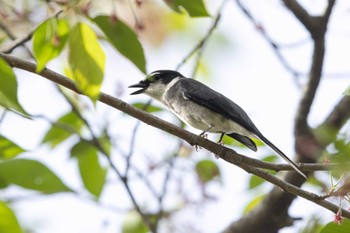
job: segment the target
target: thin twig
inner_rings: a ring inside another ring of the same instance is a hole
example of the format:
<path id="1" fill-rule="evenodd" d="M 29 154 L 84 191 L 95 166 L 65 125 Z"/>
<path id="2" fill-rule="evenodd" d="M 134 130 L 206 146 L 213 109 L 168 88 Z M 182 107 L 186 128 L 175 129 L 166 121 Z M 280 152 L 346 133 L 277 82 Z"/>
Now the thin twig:
<path id="1" fill-rule="evenodd" d="M 184 57 L 176 67 L 176 70 L 179 70 L 190 58 L 206 44 L 215 29 L 216 29 L 219 22 L 221 18 L 221 13 L 224 5 L 226 4 L 227 0 L 223 0 L 223 1 L 220 8 L 219 9 L 217 15 L 214 20 L 211 26 L 204 37 L 200 40 L 194 48 Z"/>
<path id="2" fill-rule="evenodd" d="M 122 174 L 116 166 L 113 161 L 110 154 L 109 154 L 96 136 L 90 124 L 87 120 L 81 113 L 73 101 L 62 91 L 61 92 L 61 93 L 65 98 L 67 102 L 71 105 L 73 112 L 77 114 L 78 117 L 82 120 L 89 131 L 92 138 L 93 145 L 102 153 L 107 160 L 110 166 L 115 173 L 122 182 L 136 210 L 140 215 L 151 231 L 155 233 L 157 232 L 157 230 L 152 222 L 148 216 L 142 211 L 140 206 L 139 206 L 133 193 L 129 185 L 127 177 L 122 175 Z"/>
<path id="3" fill-rule="evenodd" d="M 170 181 L 172 172 L 174 167 L 175 160 L 177 157 L 179 153 L 176 153 L 169 159 L 168 164 L 168 168 L 166 172 L 164 180 L 162 186 L 162 190 L 158 198 L 159 207 L 159 211 L 157 215 L 157 220 L 159 221 L 164 213 L 163 209 L 163 205 L 165 197 L 167 193 L 169 181 Z M 180 141 L 177 152 L 178 151 L 182 148 L 183 142 L 184 141 Z"/>
<path id="4" fill-rule="evenodd" d="M 126 156 L 126 164 L 125 173 L 124 171 L 125 176 L 127 176 L 130 166 L 132 156 L 133 156 L 135 145 L 136 138 L 137 132 L 141 124 L 140 120 L 139 122 L 138 120 L 134 127 L 132 131 L 131 137 L 130 141 L 129 152 Z M 142 107 L 142 110 L 146 111 L 148 107 L 149 107 L 152 102 L 152 99 L 149 99 L 147 103 Z"/>
<path id="5" fill-rule="evenodd" d="M 0 20 L 0 29 L 12 40 L 16 40 L 16 38 L 14 34 L 12 34 L 12 32 L 6 27 L 8 26 L 5 26 Z"/>
<path id="6" fill-rule="evenodd" d="M 300 86 L 299 78 L 304 75 L 301 71 L 298 71 L 290 65 L 286 58 L 285 58 L 280 50 L 280 49 L 285 47 L 287 48 L 290 46 L 286 45 L 280 45 L 272 39 L 270 35 L 268 35 L 268 34 L 261 23 L 256 20 L 252 13 L 244 6 L 240 0 L 236 0 L 237 5 L 246 16 L 253 24 L 258 30 L 262 36 L 270 46 L 283 67 L 290 73 L 292 74 L 293 78 L 294 81 L 297 87 L 301 87 Z M 292 46 L 296 46 L 295 42 Z"/>

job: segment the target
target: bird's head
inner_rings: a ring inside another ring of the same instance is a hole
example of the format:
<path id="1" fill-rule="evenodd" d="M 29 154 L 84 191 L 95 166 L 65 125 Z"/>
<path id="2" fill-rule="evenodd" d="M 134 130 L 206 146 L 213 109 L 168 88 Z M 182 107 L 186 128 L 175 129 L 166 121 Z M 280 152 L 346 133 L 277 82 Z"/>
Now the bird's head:
<path id="1" fill-rule="evenodd" d="M 129 88 L 142 88 L 130 94 L 133 95 L 144 93 L 156 99 L 160 100 L 163 95 L 174 82 L 171 82 L 183 77 L 179 72 L 170 70 L 157 70 L 147 75 L 145 79 L 140 81 L 139 83 L 129 86 Z"/>

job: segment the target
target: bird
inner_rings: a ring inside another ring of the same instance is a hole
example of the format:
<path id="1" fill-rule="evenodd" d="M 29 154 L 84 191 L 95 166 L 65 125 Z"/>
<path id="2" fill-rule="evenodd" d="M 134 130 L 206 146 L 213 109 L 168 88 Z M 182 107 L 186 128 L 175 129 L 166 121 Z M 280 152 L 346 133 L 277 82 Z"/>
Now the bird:
<path id="1" fill-rule="evenodd" d="M 287 162 L 290 164 L 293 169 L 305 178 L 307 177 L 294 162 L 260 132 L 248 115 L 241 107 L 225 96 L 202 83 L 191 78 L 187 78 L 177 71 L 171 70 L 157 70 L 148 74 L 145 79 L 136 84 L 129 86 L 129 88 L 140 88 L 129 95 L 134 95 L 143 93 L 161 102 L 181 120 L 186 124 L 202 131 L 200 136 L 204 136 L 207 132 L 212 133 L 221 133 L 219 142 L 221 144 L 224 134 L 238 141 L 253 151 L 257 151 L 257 146 L 251 137 L 259 138 Z"/>

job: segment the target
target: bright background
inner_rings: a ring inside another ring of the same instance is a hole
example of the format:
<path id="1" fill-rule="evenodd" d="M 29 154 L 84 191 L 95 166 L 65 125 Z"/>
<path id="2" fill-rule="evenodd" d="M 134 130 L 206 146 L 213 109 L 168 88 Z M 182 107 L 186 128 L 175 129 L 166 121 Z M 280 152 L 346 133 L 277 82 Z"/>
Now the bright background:
<path id="1" fill-rule="evenodd" d="M 218 27 L 208 42 L 203 55 L 203 66 L 196 78 L 235 101 L 247 112 L 263 134 L 291 157 L 293 156 L 293 125 L 295 113 L 303 89 L 295 83 L 304 84 L 307 77 L 303 76 L 296 80 L 290 73 L 285 70 L 269 45 L 254 26 L 242 13 L 233 1 L 229 1 L 224 8 L 223 15 Z M 80 197 L 70 194 L 58 194 L 45 197 L 34 194 L 22 196 L 16 187 L 0 193 L 0 196 L 11 196 L 17 200 L 13 206 L 22 224 L 35 232 L 65 233 L 90 232 L 118 232 L 124 219 L 124 215 L 130 204 L 129 198 L 111 174 L 110 183 L 102 195 L 102 207 L 91 201 L 84 194 Z M 199 158 L 210 158 L 217 162 L 222 172 L 222 184 L 214 183 L 209 187 L 209 192 L 216 199 L 201 206 L 188 207 L 174 218 L 174 223 L 192 227 L 202 233 L 219 232 L 235 219 L 239 219 L 245 206 L 255 197 L 265 193 L 271 189 L 272 185 L 266 185 L 254 191 L 246 190 L 250 176 L 238 168 L 223 161 L 217 160 L 203 149 L 193 155 Z M 350 69 L 348 64 L 350 51 L 349 3 L 344 0 L 337 2 L 331 19 L 327 38 L 326 57 L 324 68 L 324 77 L 319 88 L 309 119 L 311 125 L 319 125 L 340 97 L 349 84 Z M 297 43 L 297 45 L 281 50 L 294 69 L 307 74 L 310 65 L 311 53 L 311 40 L 302 26 L 279 1 L 271 0 L 266 1 L 250 0 L 244 2 L 275 41 L 287 45 Z M 36 148 L 49 125 L 46 121 L 19 120 L 15 115 L 7 118 L 0 126 L 2 134 L 15 141 L 26 149 L 35 150 L 35 154 L 28 152 L 26 156 L 42 160 L 69 185 L 78 188 L 82 188 L 77 169 L 77 164 L 68 157 L 68 147 L 62 146 L 53 151 L 46 147 Z M 146 35 L 144 42 L 148 72 L 159 69 L 173 69 L 194 46 L 210 27 L 212 19 L 189 19 L 185 16 L 172 16 L 172 20 L 189 24 L 185 26 L 186 34 L 181 30 L 165 35 L 165 41 L 161 44 L 155 45 L 148 42 Z M 47 80 L 22 71 L 15 71 L 18 77 L 20 101 L 27 111 L 34 115 L 43 113 L 54 120 L 69 109 L 64 100 L 58 95 L 55 87 Z M 118 54 L 105 42 L 103 49 L 107 56 L 105 81 L 102 91 L 120 98 L 129 103 L 148 100 L 147 96 L 130 96 L 126 86 L 136 83 L 145 77 L 133 65 Z M 137 158 L 145 154 L 154 159 L 168 155 L 178 146 L 178 139 L 142 123 L 136 139 L 135 154 L 132 161 L 136 164 L 142 166 L 142 161 Z M 115 128 L 111 129 L 118 137 L 118 145 L 127 150 L 132 130 L 137 120 L 98 103 L 96 114 L 88 117 L 95 120 L 97 125 L 112 121 Z M 310 215 L 315 214 L 326 222 L 332 221 L 334 214 L 298 197 L 290 209 L 291 216 L 302 217 L 304 221 L 296 222 L 295 226 L 283 229 L 281 233 L 291 233 L 306 225 Z M 305 0 L 302 4 L 316 14 L 323 11 L 325 1 Z M 136 184 L 132 187 L 141 206 L 147 206 L 147 193 L 141 185 Z M 267 148 L 261 149 L 256 153 L 238 147 L 239 152 L 257 158 L 274 153 Z M 180 123 L 170 112 L 161 112 L 156 115 L 176 124 Z M 206 3 L 210 12 L 214 16 L 219 6 L 216 1 L 210 0 Z M 61 73 L 65 65 L 60 61 L 54 61 L 48 67 Z M 193 61 L 180 70 L 183 75 L 188 76 L 192 75 Z M 172 195 L 166 200 L 166 205 L 171 206 L 179 205 L 176 195 Z M 183 184 L 187 188 L 191 188 L 194 180 L 189 179 Z M 305 185 L 305 189 L 317 192 L 315 188 Z M 198 190 L 193 190 L 193 198 L 198 194 Z M 210 136 L 214 141 L 216 136 Z M 187 129 L 199 133 L 191 128 Z"/>

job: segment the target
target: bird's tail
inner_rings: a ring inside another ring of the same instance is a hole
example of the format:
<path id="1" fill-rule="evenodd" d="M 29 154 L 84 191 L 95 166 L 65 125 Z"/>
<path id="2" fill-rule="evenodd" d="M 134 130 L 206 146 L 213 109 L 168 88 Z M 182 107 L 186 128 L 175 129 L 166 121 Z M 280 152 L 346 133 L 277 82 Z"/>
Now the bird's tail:
<path id="1" fill-rule="evenodd" d="M 279 149 L 271 142 L 261 134 L 259 135 L 257 135 L 261 140 L 276 152 L 286 161 L 293 167 L 295 171 L 296 171 L 306 179 L 307 178 L 306 176 L 292 160 L 288 157 Z"/>

